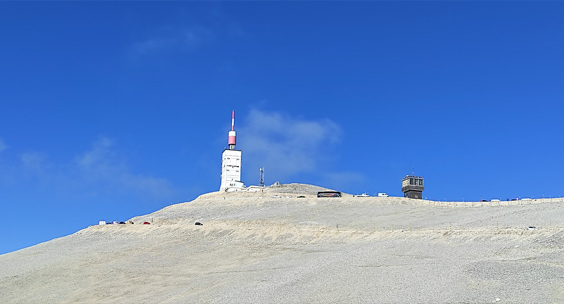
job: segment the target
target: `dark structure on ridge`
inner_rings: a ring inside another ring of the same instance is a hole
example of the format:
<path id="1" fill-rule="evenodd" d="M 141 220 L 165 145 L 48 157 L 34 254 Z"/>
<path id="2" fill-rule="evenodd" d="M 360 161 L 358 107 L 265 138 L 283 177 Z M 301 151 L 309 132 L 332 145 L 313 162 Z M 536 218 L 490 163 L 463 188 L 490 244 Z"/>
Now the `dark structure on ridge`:
<path id="1" fill-rule="evenodd" d="M 402 179 L 402 192 L 404 193 L 404 197 L 416 199 L 422 199 L 422 193 L 424 189 L 424 181 L 423 177 L 411 175 L 408 175 Z"/>

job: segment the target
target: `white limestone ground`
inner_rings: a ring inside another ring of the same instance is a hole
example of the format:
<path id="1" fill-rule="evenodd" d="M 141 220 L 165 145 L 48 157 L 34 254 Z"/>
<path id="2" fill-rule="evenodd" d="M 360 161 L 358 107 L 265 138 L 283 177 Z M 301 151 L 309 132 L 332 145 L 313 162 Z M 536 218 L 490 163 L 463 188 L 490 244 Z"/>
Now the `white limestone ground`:
<path id="1" fill-rule="evenodd" d="M 538 201 L 489 203 L 442 203 L 391 197 L 370 197 L 316 198 L 314 194 L 322 188 L 306 185 L 292 184 L 266 188 L 262 193 L 208 193 L 191 202 L 170 206 L 151 214 L 133 218 L 135 224 L 92 226 L 71 235 L 0 256 L 0 303 L 305 303 L 564 303 L 564 202 L 560 199 Z M 153 225 L 139 225 L 148 220 Z M 198 220 L 203 226 L 193 225 Z"/>

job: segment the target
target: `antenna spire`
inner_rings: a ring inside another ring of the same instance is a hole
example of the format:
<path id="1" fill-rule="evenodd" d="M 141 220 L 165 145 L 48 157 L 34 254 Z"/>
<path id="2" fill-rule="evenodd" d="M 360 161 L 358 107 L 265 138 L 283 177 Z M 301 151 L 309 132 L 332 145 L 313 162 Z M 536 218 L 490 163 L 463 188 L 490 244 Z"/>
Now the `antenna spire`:
<path id="1" fill-rule="evenodd" d="M 230 150 L 234 150 L 236 145 L 236 132 L 234 129 L 235 112 L 233 109 L 232 114 L 232 120 L 231 131 L 229 131 L 228 143 L 229 147 Z"/>
<path id="2" fill-rule="evenodd" d="M 232 114 L 232 120 L 231 131 L 234 131 L 234 124 L 235 116 L 235 112 L 233 109 Z"/>

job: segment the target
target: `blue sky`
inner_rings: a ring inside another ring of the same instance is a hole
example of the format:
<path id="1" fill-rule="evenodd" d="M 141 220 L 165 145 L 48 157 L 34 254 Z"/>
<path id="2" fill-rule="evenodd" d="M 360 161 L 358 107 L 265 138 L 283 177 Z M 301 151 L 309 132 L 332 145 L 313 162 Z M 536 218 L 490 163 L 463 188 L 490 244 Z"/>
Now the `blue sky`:
<path id="1" fill-rule="evenodd" d="M 426 189 L 422 195 L 430 199 L 465 200 L 564 195 L 561 178 L 564 96 L 564 2 L 400 1 L 316 2 L 148 2 L 46 2 L 0 2 L 0 237 L 0 255 L 74 232 L 102 220 L 124 220 L 219 189 L 221 152 L 226 147 L 232 109 L 236 111 L 237 147 L 243 151 L 242 180 L 248 185 L 259 184 L 259 167 L 265 167 L 265 183 L 311 183 L 353 193 L 384 192 L 401 197 L 401 178 L 412 171 L 425 177 Z"/>

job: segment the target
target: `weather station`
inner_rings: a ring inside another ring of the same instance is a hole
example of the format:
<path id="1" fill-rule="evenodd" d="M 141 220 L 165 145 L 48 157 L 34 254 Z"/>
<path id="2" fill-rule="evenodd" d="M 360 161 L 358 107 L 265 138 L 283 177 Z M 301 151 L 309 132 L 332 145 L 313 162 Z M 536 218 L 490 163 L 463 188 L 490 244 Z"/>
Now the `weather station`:
<path id="1" fill-rule="evenodd" d="M 235 150 L 236 144 L 236 132 L 234 128 L 235 110 L 232 113 L 232 122 L 231 129 L 228 134 L 228 146 L 230 147 L 225 149 L 222 154 L 222 161 L 221 182 L 220 191 L 227 191 L 227 192 L 243 190 L 245 188 L 244 184 L 240 181 L 241 177 L 242 150 Z"/>
<path id="2" fill-rule="evenodd" d="M 409 198 L 418 199 L 422 199 L 422 193 L 424 189 L 424 181 L 423 177 L 411 175 L 406 175 L 402 180 L 402 192 L 404 193 L 404 197 Z"/>

